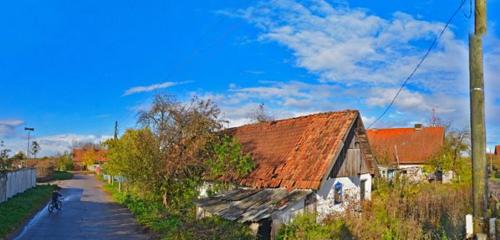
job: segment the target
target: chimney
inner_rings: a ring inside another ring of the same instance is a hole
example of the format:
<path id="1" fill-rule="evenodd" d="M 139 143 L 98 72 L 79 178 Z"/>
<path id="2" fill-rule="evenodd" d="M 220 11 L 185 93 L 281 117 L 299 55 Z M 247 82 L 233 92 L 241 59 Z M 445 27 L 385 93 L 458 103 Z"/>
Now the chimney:
<path id="1" fill-rule="evenodd" d="M 422 130 L 423 126 L 422 124 L 418 123 L 414 125 L 415 129 L 418 130 Z"/>

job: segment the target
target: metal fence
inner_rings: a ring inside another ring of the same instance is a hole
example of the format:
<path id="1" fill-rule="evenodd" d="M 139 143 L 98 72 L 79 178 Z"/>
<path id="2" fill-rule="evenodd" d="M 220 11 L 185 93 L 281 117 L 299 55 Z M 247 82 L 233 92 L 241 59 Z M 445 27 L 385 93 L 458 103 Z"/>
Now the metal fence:
<path id="1" fill-rule="evenodd" d="M 26 169 L 21 169 L 14 171 L 4 173 L 0 173 L 0 203 L 5 201 L 15 195 L 19 193 L 23 192 L 28 189 L 36 186 L 36 170 L 31 168 L 24 168 Z"/>

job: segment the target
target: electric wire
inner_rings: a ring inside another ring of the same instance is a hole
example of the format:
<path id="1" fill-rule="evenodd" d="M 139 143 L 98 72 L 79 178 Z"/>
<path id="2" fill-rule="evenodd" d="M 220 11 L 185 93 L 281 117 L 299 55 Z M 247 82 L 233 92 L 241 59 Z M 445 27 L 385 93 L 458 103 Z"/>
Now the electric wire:
<path id="1" fill-rule="evenodd" d="M 387 112 L 389 111 L 396 101 L 398 97 L 407 84 L 412 78 L 423 63 L 437 44 L 440 39 L 449 26 L 452 21 L 462 8 L 467 0 L 460 0 L 462 1 L 447 21 L 444 27 L 434 39 L 432 43 L 426 51 L 425 53 L 418 63 L 413 69 L 408 76 L 403 82 L 400 87 L 391 101 L 386 107 L 382 113 L 367 127 L 370 128 L 375 125 L 378 121 L 382 119 Z"/>

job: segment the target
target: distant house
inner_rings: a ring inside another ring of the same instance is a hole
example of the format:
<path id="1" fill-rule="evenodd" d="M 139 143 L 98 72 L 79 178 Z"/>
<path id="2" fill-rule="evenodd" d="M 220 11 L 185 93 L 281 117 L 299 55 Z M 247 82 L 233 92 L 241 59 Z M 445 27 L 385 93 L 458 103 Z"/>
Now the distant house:
<path id="1" fill-rule="evenodd" d="M 348 204 L 371 199 L 372 177 L 376 170 L 363 123 L 358 111 L 348 110 L 347 111 L 323 113 L 300 117 L 269 122 L 247 125 L 227 130 L 229 134 L 238 139 L 243 146 L 243 151 L 251 154 L 256 164 L 255 170 L 242 179 L 237 179 L 233 182 L 241 187 L 220 195 L 201 199 L 196 202 L 198 217 L 217 215 L 227 219 L 248 224 L 262 240 L 274 235 L 281 224 L 289 222 L 296 214 L 306 212 L 316 212 L 319 220 L 336 211 L 343 211 Z"/>
<path id="2" fill-rule="evenodd" d="M 376 129 L 368 129 L 367 133 L 372 150 L 379 166 L 380 174 L 385 177 L 392 178 L 397 172 L 405 174 L 414 180 L 421 180 L 424 178 L 423 173 L 423 166 L 428 163 L 432 157 L 439 153 L 443 146 L 445 138 L 445 131 L 444 127 L 424 127 L 420 124 L 416 124 L 414 128 L 398 128 Z"/>
<path id="3" fill-rule="evenodd" d="M 495 146 L 495 152 L 494 153 L 497 159 L 500 159 L 500 145 L 496 145 L 498 146 Z"/>
<path id="4" fill-rule="evenodd" d="M 73 164 L 75 169 L 77 170 L 81 170 L 85 168 L 85 164 L 84 159 L 86 154 L 91 154 L 91 156 L 94 156 L 94 162 L 98 164 L 101 164 L 107 161 L 107 150 L 103 149 L 89 148 L 73 148 L 72 152 Z"/>

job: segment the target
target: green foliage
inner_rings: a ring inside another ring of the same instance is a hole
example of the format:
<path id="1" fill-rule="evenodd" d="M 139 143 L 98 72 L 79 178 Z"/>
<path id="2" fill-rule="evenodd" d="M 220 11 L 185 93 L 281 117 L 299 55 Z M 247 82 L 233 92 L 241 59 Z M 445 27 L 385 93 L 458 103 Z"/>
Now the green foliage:
<path id="1" fill-rule="evenodd" d="M 0 171 L 4 171 L 10 169 L 12 164 L 12 160 L 9 156 L 10 149 L 8 149 L 4 148 L 4 142 L 2 141 L 0 141 Z"/>
<path id="2" fill-rule="evenodd" d="M 219 239 L 252 239 L 251 235 L 247 227 L 243 225 L 216 217 L 196 220 L 193 212 L 182 214 L 172 213 L 164 207 L 162 203 L 153 199 L 146 199 L 136 194 L 132 191 L 126 192 L 121 192 L 113 185 L 106 185 L 105 189 L 111 192 L 114 199 L 128 208 L 134 215 L 139 223 L 147 227 L 160 234 L 163 239 Z"/>
<path id="3" fill-rule="evenodd" d="M 124 176 L 130 189 L 136 189 L 138 195 L 161 200 L 166 207 L 173 211 L 184 212 L 193 207 L 192 202 L 198 195 L 197 189 L 203 182 L 203 177 L 221 178 L 226 176 L 226 180 L 243 176 L 247 174 L 253 169 L 254 165 L 250 156 L 241 154 L 241 145 L 235 140 L 225 136 L 221 136 L 222 122 L 219 116 L 220 111 L 214 103 L 195 98 L 188 104 L 181 104 L 166 96 L 157 96 L 150 110 L 141 112 L 138 121 L 143 127 L 142 129 L 128 130 L 119 138 L 109 140 L 105 143 L 108 149 L 108 161 L 104 166 L 104 171 L 112 176 Z"/>
<path id="4" fill-rule="evenodd" d="M 208 171 L 207 175 L 212 179 L 217 179 L 224 178 L 229 180 L 232 179 L 237 179 L 243 177 L 248 174 L 253 170 L 255 166 L 255 162 L 251 158 L 250 154 L 243 154 L 241 144 L 234 138 L 224 135 L 222 138 L 220 143 L 214 145 L 212 157 L 207 161 L 207 167 Z"/>
<path id="5" fill-rule="evenodd" d="M 29 217 L 39 209 L 43 205 L 47 202 L 50 197 L 54 187 L 53 185 L 40 185 L 36 187 L 28 190 L 15 196 L 7 201 L 0 204 L 0 238 L 4 238 L 8 234 L 15 230 L 23 223 L 25 219 Z"/>
<path id="6" fill-rule="evenodd" d="M 37 141 L 33 141 L 32 144 L 31 148 L 31 152 L 36 159 L 37 152 L 38 153 L 41 149 L 41 148 L 38 142 Z"/>
<path id="7" fill-rule="evenodd" d="M 55 158 L 56 164 L 56 168 L 60 171 L 65 171 L 72 170 L 73 168 L 73 162 L 71 154 L 70 154 L 67 152 L 66 152 L 62 155 L 58 156 Z"/>
<path id="8" fill-rule="evenodd" d="M 25 152 L 19 151 L 11 157 L 11 160 L 15 161 L 19 161 L 27 159 L 27 156 L 23 153 Z"/>
<path id="9" fill-rule="evenodd" d="M 117 139 L 110 139 L 104 143 L 108 148 L 108 161 L 104 164 L 103 168 L 106 173 L 115 176 L 123 176 L 131 184 L 140 189 L 145 193 L 160 193 L 162 180 L 163 181 L 161 160 L 160 162 L 158 140 L 148 128 L 135 130 L 130 129 L 125 132 L 121 138 Z"/>
<path id="10" fill-rule="evenodd" d="M 469 141 L 469 135 L 467 131 L 461 130 L 463 131 L 451 131 L 447 132 L 444 145 L 440 152 L 430 160 L 430 164 L 425 168 L 426 172 L 433 172 L 439 170 L 444 172 L 448 171 L 452 171 L 458 176 L 455 180 L 463 181 L 467 181 L 471 178 L 470 163 L 470 158 L 463 156 L 470 150 Z"/>
<path id="11" fill-rule="evenodd" d="M 53 175 L 53 179 L 56 180 L 68 180 L 73 178 L 73 174 L 69 172 L 65 171 L 54 171 Z"/>
<path id="12" fill-rule="evenodd" d="M 278 240 L 283 240 L 287 239 L 292 240 L 298 240 L 307 239 L 312 240 L 335 239 L 353 239 L 353 237 L 350 233 L 346 225 L 343 221 L 339 220 L 330 221 L 328 224 L 317 223 L 315 214 L 300 214 L 294 218 L 293 222 L 288 225 L 283 226 L 280 230 L 277 237 Z"/>

